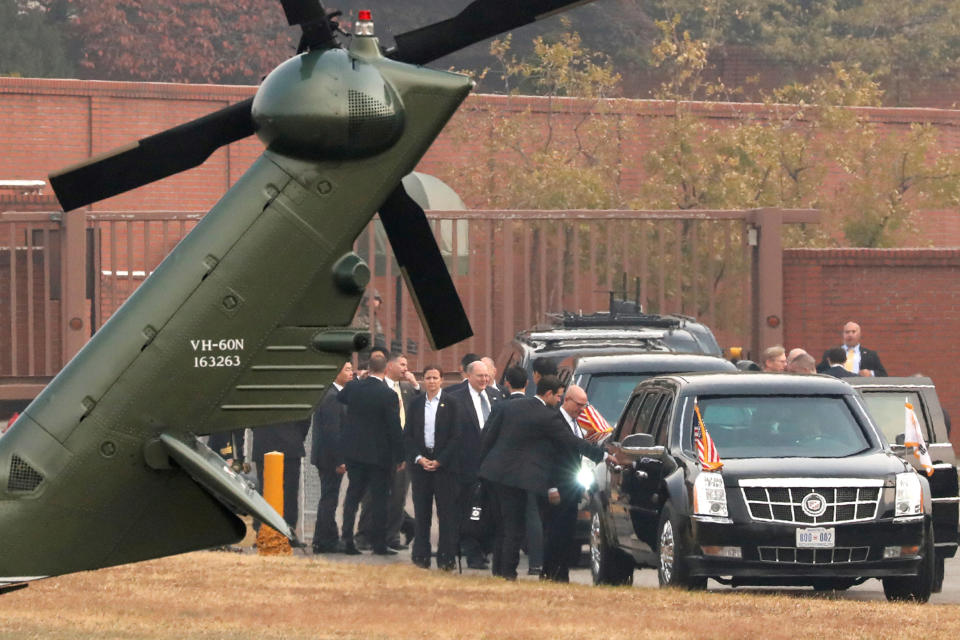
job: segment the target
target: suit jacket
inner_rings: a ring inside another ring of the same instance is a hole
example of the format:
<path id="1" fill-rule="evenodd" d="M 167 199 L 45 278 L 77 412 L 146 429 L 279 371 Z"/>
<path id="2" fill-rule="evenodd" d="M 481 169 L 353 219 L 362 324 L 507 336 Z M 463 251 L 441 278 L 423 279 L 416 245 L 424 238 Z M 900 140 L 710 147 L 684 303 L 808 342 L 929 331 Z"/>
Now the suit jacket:
<path id="1" fill-rule="evenodd" d="M 426 448 L 424 431 L 426 398 L 426 394 L 421 394 L 415 398 L 407 409 L 407 421 L 403 433 L 406 458 L 408 464 L 413 465 L 417 456 L 424 456 L 438 461 L 442 468 L 459 475 L 460 459 L 461 433 L 459 423 L 459 412 L 457 400 L 451 399 L 447 393 L 441 392 L 435 420 L 434 443 L 434 452 L 428 456 Z"/>
<path id="2" fill-rule="evenodd" d="M 448 393 L 448 396 L 458 403 L 458 422 L 461 433 L 461 450 L 460 461 L 461 481 L 472 482 L 476 479 L 480 464 L 480 450 L 482 425 L 480 425 L 468 384 Z M 487 420 L 492 416 L 500 400 L 488 394 L 491 405 L 491 412 Z"/>
<path id="3" fill-rule="evenodd" d="M 576 476 L 581 468 L 581 454 L 574 442 L 569 440 L 563 443 L 555 442 L 557 461 L 553 468 L 554 473 L 551 479 L 551 486 L 558 487 L 561 492 L 580 492 L 580 486 Z M 563 409 L 558 410 L 564 427 L 580 442 L 583 437 L 578 437 L 574 434 L 562 414 Z"/>
<path id="4" fill-rule="evenodd" d="M 349 382 L 339 393 L 336 399 L 347 406 L 346 419 L 341 429 L 341 449 L 345 460 L 363 463 L 390 469 L 403 461 L 403 446 L 399 415 L 399 402 L 396 394 L 384 381 L 369 375 L 366 379 Z"/>
<path id="5" fill-rule="evenodd" d="M 253 457 L 256 462 L 262 463 L 265 454 L 274 451 L 282 452 L 286 458 L 294 457 L 300 458 L 305 455 L 304 442 L 310 426 L 310 419 L 298 421 L 281 423 L 274 425 L 253 428 Z"/>
<path id="6" fill-rule="evenodd" d="M 838 378 L 855 377 L 859 377 L 859 374 L 846 370 L 843 365 L 833 365 L 825 369 L 822 373 Z"/>
<path id="7" fill-rule="evenodd" d="M 341 430 L 346 417 L 346 406 L 338 401 L 337 397 L 338 393 L 337 388 L 331 385 L 321 400 L 314 412 L 312 419 L 311 457 L 310 462 L 320 470 L 331 470 L 344 463 L 341 447 Z"/>
<path id="8" fill-rule="evenodd" d="M 538 495 L 544 495 L 554 484 L 558 473 L 556 466 L 564 463 L 562 452 L 573 451 L 599 462 L 605 456 L 602 448 L 574 435 L 556 409 L 546 406 L 536 397 L 510 401 L 490 418 L 484 430 L 481 455 L 482 459 L 479 475 L 484 479 L 533 492 Z"/>
<path id="9" fill-rule="evenodd" d="M 867 349 L 860 345 L 860 353 L 861 357 L 860 364 L 860 369 L 868 369 L 873 371 L 875 376 L 885 377 L 888 375 L 880 360 L 879 356 L 876 351 Z M 817 373 L 825 373 L 830 366 L 827 359 L 825 350 L 821 361 L 817 367 Z"/>

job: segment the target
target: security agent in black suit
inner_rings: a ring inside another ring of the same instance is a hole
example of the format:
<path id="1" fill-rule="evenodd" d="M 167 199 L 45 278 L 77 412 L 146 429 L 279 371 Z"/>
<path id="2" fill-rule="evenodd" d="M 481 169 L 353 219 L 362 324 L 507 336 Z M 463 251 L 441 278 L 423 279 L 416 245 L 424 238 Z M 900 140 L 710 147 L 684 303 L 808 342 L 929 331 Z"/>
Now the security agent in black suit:
<path id="1" fill-rule="evenodd" d="M 456 390 L 447 392 L 449 397 L 456 400 L 459 407 L 458 422 L 461 432 L 460 480 L 461 484 L 460 504 L 461 516 L 461 526 L 468 522 L 475 493 L 480 462 L 480 450 L 481 432 L 488 417 L 499 400 L 492 394 L 488 394 L 489 374 L 485 364 L 478 360 L 467 366 L 468 384 Z M 483 548 L 485 539 L 461 531 L 460 540 L 461 551 L 467 558 L 469 568 L 480 569 L 488 568 Z"/>
<path id="2" fill-rule="evenodd" d="M 536 495 L 528 492 L 525 522 L 526 551 L 529 575 L 541 575 L 543 560 L 543 546 L 544 538 L 539 506 Z M 512 366 L 505 371 L 503 382 L 508 393 L 504 399 L 508 401 L 527 397 L 526 390 L 528 383 L 528 377 L 525 369 L 518 366 Z M 505 406 L 502 402 L 499 406 Z"/>
<path id="3" fill-rule="evenodd" d="M 310 419 L 284 423 L 253 429 L 253 457 L 256 464 L 258 485 L 262 494 L 263 488 L 263 467 L 265 454 L 274 451 L 284 454 L 283 475 L 283 493 L 284 497 L 283 512 L 284 519 L 291 528 L 295 530 L 299 515 L 299 491 L 301 467 L 301 460 L 305 454 L 304 442 L 310 427 Z M 259 529 L 259 523 L 255 522 L 255 528 Z"/>
<path id="4" fill-rule="evenodd" d="M 407 496 L 410 486 L 409 470 L 405 469 L 393 474 L 388 505 L 386 536 L 387 545 L 395 550 L 407 549 L 407 545 L 400 540 L 400 533 L 406 530 L 408 539 L 414 535 L 414 520 L 405 512 Z M 413 374 L 408 369 L 407 358 L 401 353 L 390 353 L 381 348 L 375 348 L 372 353 L 382 352 L 388 361 L 384 381 L 396 395 L 399 388 L 398 398 L 401 429 L 405 426 L 406 407 L 422 392 Z M 371 527 L 371 518 L 369 509 L 370 499 L 369 493 L 361 500 L 361 508 L 357 526 L 357 545 L 361 550 L 369 541 L 369 531 Z"/>
<path id="5" fill-rule="evenodd" d="M 829 366 L 821 372 L 837 378 L 858 377 L 858 374 L 852 372 L 845 369 L 844 364 L 846 357 L 843 347 L 834 347 L 826 351 L 825 358 Z"/>
<path id="6" fill-rule="evenodd" d="M 347 406 L 347 416 L 341 432 L 341 445 L 349 479 L 349 483 L 343 507 L 342 539 L 345 553 L 354 555 L 359 553 L 353 541 L 357 509 L 365 491 L 370 490 L 372 526 L 369 536 L 374 553 L 380 555 L 396 555 L 386 545 L 387 502 L 393 471 L 404 468 L 398 397 L 383 381 L 387 359 L 375 352 L 370 358 L 368 375 L 365 379 L 349 382 L 338 395 L 338 400 Z"/>
<path id="7" fill-rule="evenodd" d="M 482 445 L 480 477 L 492 483 L 500 511 L 499 515 L 494 565 L 498 575 L 508 579 L 516 579 L 520 544 L 523 534 L 527 492 L 533 492 L 544 502 L 559 503 L 561 495 L 553 484 L 560 451 L 573 450 L 598 462 L 605 458 L 601 448 L 575 436 L 566 425 L 556 409 L 562 385 L 556 376 L 544 376 L 538 384 L 536 397 L 509 401 L 493 415 L 484 430 Z"/>
<path id="8" fill-rule="evenodd" d="M 860 343 L 861 335 L 860 325 L 854 322 L 849 322 L 844 325 L 843 332 L 843 344 L 841 348 L 844 352 L 844 359 L 840 363 L 846 370 L 846 363 L 848 356 L 851 360 L 851 366 L 849 370 L 856 375 L 867 376 L 879 376 L 884 377 L 888 375 L 876 351 L 864 348 Z M 827 352 L 825 351 L 822 360 L 816 369 L 822 374 L 830 365 L 827 359 Z"/>
<path id="9" fill-rule="evenodd" d="M 346 416 L 346 406 L 338 401 L 337 396 L 340 390 L 353 379 L 352 363 L 348 361 L 343 366 L 315 410 L 312 419 L 311 462 L 318 470 L 320 481 L 320 496 L 312 545 L 314 553 L 329 553 L 338 551 L 339 533 L 335 519 L 342 479 L 346 471 L 340 444 L 340 432 Z"/>
<path id="10" fill-rule="evenodd" d="M 425 393 L 416 397 L 407 409 L 407 421 L 404 430 L 404 440 L 406 459 L 410 474 L 415 517 L 415 532 L 413 541 L 412 562 L 418 566 L 429 569 L 431 554 L 430 532 L 433 513 L 433 502 L 436 501 L 439 536 L 437 552 L 437 567 L 446 570 L 454 569 L 458 542 L 458 517 L 460 438 L 457 401 L 442 391 L 442 372 L 438 366 L 430 365 L 424 369 L 423 382 Z"/>

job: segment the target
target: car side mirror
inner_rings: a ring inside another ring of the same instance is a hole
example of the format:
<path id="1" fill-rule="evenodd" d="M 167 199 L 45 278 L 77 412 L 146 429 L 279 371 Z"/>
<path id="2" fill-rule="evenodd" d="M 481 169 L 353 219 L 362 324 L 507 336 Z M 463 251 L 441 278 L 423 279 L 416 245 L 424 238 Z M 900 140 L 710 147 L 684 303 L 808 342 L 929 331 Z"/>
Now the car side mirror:
<path id="1" fill-rule="evenodd" d="M 896 436 L 895 440 L 895 444 L 898 445 L 903 446 L 905 442 L 905 434 L 901 433 Z"/>
<path id="2" fill-rule="evenodd" d="M 650 434 L 642 433 L 628 435 L 621 444 L 622 450 L 627 454 L 633 456 L 640 457 L 640 456 L 658 459 L 663 457 L 665 453 L 665 447 L 655 445 L 655 438 Z"/>

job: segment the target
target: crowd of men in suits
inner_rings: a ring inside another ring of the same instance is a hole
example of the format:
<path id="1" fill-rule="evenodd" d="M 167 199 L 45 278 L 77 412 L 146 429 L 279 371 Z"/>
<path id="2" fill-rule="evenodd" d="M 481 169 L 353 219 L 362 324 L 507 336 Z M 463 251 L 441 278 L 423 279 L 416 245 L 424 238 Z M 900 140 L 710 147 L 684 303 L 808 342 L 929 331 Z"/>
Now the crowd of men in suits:
<path id="1" fill-rule="evenodd" d="M 607 456 L 602 449 L 584 440 L 575 420 L 587 402 L 585 391 L 576 387 L 564 389 L 554 371 L 535 371 L 536 395 L 526 396 L 527 372 L 517 366 L 505 372 L 505 390 L 494 384 L 495 369 L 492 360 L 469 353 L 462 361 L 462 382 L 443 388 L 443 372 L 438 365 L 425 366 L 420 382 L 408 371 L 406 357 L 375 347 L 366 370 L 355 375 L 350 363 L 344 364 L 335 381 L 314 412 L 311 460 L 320 474 L 321 490 L 313 541 L 313 552 L 359 554 L 367 547 L 376 555 L 394 555 L 412 539 L 411 559 L 416 565 L 429 569 L 432 560 L 431 531 L 435 504 L 439 535 L 435 556 L 438 569 L 453 570 L 461 557 L 473 569 L 492 569 L 493 574 L 515 580 L 521 545 L 526 541 L 530 567 L 546 579 L 567 580 L 567 564 L 580 492 L 575 481 L 581 454 L 598 461 Z M 348 482 L 339 528 L 336 523 L 337 499 L 344 476 Z M 403 510 L 410 490 L 414 513 L 411 523 Z"/>
<path id="2" fill-rule="evenodd" d="M 765 349 L 760 357 L 761 369 L 766 372 L 777 373 L 783 372 L 808 374 L 823 373 L 839 378 L 862 376 L 888 376 L 877 352 L 861 345 L 862 330 L 859 324 L 851 321 L 845 324 L 842 331 L 842 344 L 826 349 L 819 363 L 803 348 L 794 348 L 788 354 L 782 346 L 777 345 Z"/>

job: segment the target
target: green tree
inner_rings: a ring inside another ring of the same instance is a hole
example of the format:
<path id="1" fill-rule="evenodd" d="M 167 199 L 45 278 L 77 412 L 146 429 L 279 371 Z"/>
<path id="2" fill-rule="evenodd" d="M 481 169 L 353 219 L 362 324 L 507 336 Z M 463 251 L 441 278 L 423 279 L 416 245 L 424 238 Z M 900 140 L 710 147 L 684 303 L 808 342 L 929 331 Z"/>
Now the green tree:
<path id="1" fill-rule="evenodd" d="M 65 31 L 66 23 L 46 6 L 40 3 L 21 0 L 0 0 L 0 75 L 30 77 L 73 77 L 75 70 L 68 55 L 68 43 Z"/>

